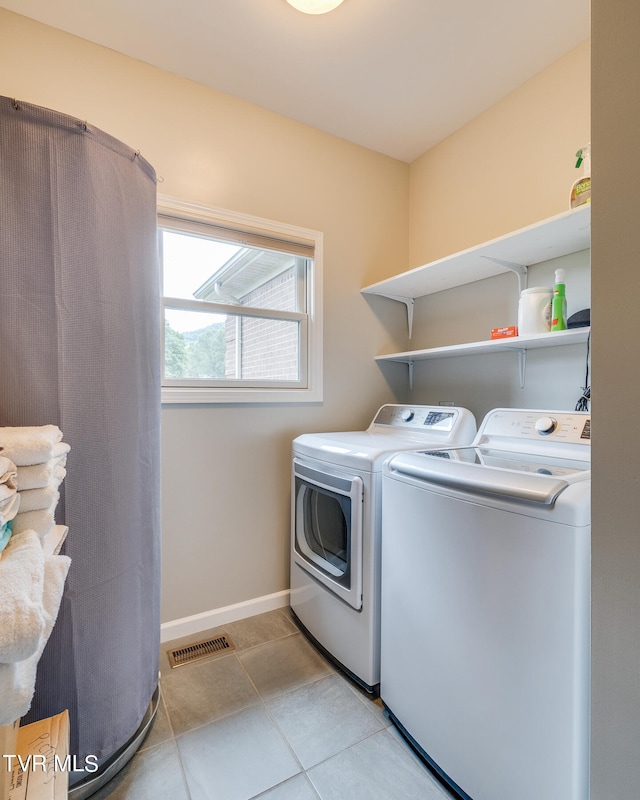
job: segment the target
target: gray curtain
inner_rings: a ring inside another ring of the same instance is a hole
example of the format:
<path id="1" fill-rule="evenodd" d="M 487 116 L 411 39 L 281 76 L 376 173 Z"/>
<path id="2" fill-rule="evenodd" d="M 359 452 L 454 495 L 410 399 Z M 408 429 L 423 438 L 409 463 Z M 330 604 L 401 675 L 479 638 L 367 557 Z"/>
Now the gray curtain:
<path id="1" fill-rule="evenodd" d="M 58 424 L 71 448 L 56 522 L 70 526 L 65 548 L 72 561 L 58 622 L 40 663 L 34 701 L 27 722 L 70 709 L 72 754 L 109 757 L 135 733 L 157 687 L 159 654 L 160 514 L 159 452 L 160 430 L 160 364 L 155 173 L 148 163 L 129 147 L 90 125 L 57 112 L 0 97 L 0 426 Z"/>

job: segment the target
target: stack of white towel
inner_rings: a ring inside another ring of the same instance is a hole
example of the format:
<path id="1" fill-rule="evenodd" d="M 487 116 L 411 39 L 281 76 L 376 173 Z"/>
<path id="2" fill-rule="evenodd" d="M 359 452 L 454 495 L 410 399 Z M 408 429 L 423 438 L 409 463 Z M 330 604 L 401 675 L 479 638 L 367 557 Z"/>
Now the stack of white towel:
<path id="1" fill-rule="evenodd" d="M 60 498 L 59 487 L 66 474 L 66 461 L 70 446 L 62 440 L 62 432 L 54 424 L 34 427 L 8 427 L 0 428 L 0 455 L 7 458 L 15 464 L 17 469 L 16 486 L 21 499 L 18 512 L 11 526 L 14 535 L 26 530 L 35 530 L 43 541 L 55 524 L 54 515 Z"/>
<path id="2" fill-rule="evenodd" d="M 67 532 L 64 526 L 55 526 L 54 516 L 59 497 L 59 486 L 65 475 L 65 466 L 69 445 L 62 442 L 62 433 L 55 425 L 15 428 L 0 428 L 0 546 L 4 538 L 0 563 L 0 725 L 9 725 L 28 711 L 34 693 L 37 665 L 56 620 L 70 563 L 70 558 L 57 554 Z M 54 533 L 56 543 L 50 547 L 49 540 Z"/>

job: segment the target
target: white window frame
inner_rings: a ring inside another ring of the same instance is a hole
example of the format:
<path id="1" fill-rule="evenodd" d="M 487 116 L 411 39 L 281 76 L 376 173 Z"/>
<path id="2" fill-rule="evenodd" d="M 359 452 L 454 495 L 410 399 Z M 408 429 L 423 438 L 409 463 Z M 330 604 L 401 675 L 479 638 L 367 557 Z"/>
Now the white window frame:
<path id="1" fill-rule="evenodd" d="M 306 375 L 305 385 L 268 387 L 245 381 L 232 386 L 175 385 L 162 387 L 162 404 L 189 404 L 294 403 L 321 402 L 323 398 L 322 307 L 322 281 L 323 233 L 316 231 L 235 212 L 184 201 L 160 195 L 156 201 L 160 228 L 166 226 L 166 218 L 215 226 L 312 246 L 314 250 L 313 265 L 307 277 L 306 313 L 301 315 L 301 335 L 300 340 L 302 373 Z M 161 322 L 164 331 L 164 307 L 172 307 L 170 299 L 165 306 L 164 295 L 160 300 Z M 216 304 L 194 301 L 201 310 Z M 243 309 L 252 313 L 265 314 L 264 309 Z"/>

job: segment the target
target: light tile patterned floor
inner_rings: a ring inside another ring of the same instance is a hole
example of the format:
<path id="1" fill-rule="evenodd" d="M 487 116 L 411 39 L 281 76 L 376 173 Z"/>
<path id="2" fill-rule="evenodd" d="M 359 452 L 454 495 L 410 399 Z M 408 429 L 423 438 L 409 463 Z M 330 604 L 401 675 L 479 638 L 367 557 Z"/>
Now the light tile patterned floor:
<path id="1" fill-rule="evenodd" d="M 297 629 L 287 610 L 282 609 L 231 624 L 221 628 L 164 645 L 161 660 L 161 701 L 154 727 L 141 748 L 124 770 L 94 796 L 95 800 L 251 800 L 447 800 L 451 797 L 422 765 L 388 721 L 379 701 L 372 702 L 317 652 Z M 232 639 L 236 650 L 170 670 L 166 650 L 224 632 Z"/>

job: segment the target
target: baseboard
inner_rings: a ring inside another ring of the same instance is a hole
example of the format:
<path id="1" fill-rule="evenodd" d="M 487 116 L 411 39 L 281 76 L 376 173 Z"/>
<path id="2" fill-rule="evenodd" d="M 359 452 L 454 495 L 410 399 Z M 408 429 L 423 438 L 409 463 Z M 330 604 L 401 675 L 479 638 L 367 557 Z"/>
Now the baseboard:
<path id="1" fill-rule="evenodd" d="M 284 607 L 289 606 L 289 589 L 279 592 L 245 601 L 235 604 L 167 622 L 161 624 L 161 639 L 162 643 L 199 633 L 232 622 Z"/>

